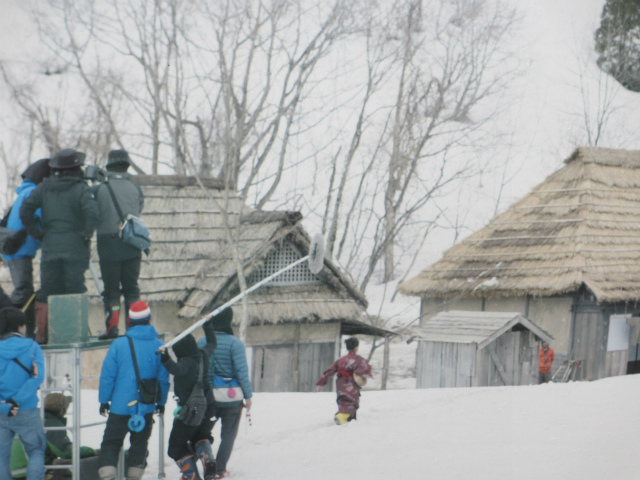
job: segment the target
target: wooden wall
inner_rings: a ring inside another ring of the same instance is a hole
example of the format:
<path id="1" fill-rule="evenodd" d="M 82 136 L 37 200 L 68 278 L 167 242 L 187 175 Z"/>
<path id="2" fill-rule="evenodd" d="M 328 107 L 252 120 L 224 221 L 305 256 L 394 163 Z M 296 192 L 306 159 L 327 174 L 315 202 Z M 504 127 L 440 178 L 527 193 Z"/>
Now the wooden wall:
<path id="1" fill-rule="evenodd" d="M 446 388 L 480 386 L 525 385 L 538 383 L 538 362 L 539 344 L 531 331 L 511 331 L 501 336 L 494 342 L 480 351 L 475 343 L 469 344 L 445 342 L 420 341 L 417 351 L 416 375 L 417 379 L 416 388 Z"/>
<path id="2" fill-rule="evenodd" d="M 493 386 L 538 384 L 539 380 L 538 364 L 539 352 L 539 344 L 531 331 L 512 331 L 500 336 L 497 340 L 478 352 L 478 356 L 475 386 Z"/>
<path id="3" fill-rule="evenodd" d="M 420 341 L 417 349 L 416 360 L 416 388 L 440 388 L 471 387 L 475 368 L 476 344 L 469 344 L 444 342 Z"/>
<path id="4" fill-rule="evenodd" d="M 258 392 L 310 392 L 315 390 L 315 383 L 323 371 L 337 359 L 337 347 L 340 336 L 340 324 L 336 322 L 323 324 L 303 324 L 269 325 L 248 328 L 247 346 L 252 350 L 250 369 L 253 389 Z M 333 381 L 328 383 L 327 390 L 332 390 Z"/>

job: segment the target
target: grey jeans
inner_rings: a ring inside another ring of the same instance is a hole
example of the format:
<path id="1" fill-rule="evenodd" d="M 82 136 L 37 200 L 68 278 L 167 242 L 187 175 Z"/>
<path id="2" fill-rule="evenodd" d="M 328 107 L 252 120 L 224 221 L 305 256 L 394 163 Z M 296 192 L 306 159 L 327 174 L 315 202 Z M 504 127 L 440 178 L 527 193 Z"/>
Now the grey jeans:
<path id="1" fill-rule="evenodd" d="M 33 274 L 32 257 L 22 257 L 8 262 L 11 278 L 14 288 L 13 292 L 11 293 L 10 298 L 13 304 L 21 308 L 29 299 L 34 292 L 33 279 Z"/>

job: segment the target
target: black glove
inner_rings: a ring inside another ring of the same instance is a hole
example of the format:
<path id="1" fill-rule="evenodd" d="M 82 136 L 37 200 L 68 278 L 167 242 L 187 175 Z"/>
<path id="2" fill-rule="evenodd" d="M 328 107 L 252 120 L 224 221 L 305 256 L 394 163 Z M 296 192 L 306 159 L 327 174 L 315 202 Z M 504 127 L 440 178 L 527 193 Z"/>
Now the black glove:
<path id="1" fill-rule="evenodd" d="M 3 246 L 2 253 L 9 255 L 14 255 L 24 243 L 28 235 L 27 229 L 23 228 L 21 230 L 17 231 L 7 238 Z"/>
<path id="2" fill-rule="evenodd" d="M 14 416 L 13 407 L 19 407 L 19 404 L 12 399 L 8 399 L 7 402 L 8 404 L 9 402 L 12 406 L 12 407 L 8 414 L 9 417 Z"/>
<path id="3" fill-rule="evenodd" d="M 39 222 L 35 222 L 29 226 L 28 229 L 28 234 L 31 235 L 34 239 L 39 240 L 43 240 L 45 236 L 45 230 L 41 230 L 37 224 Z"/>
<path id="4" fill-rule="evenodd" d="M 165 351 L 161 353 L 161 362 L 164 363 L 168 362 L 171 358 L 167 348 Z"/>
<path id="5" fill-rule="evenodd" d="M 165 409 L 165 405 L 156 405 L 156 414 L 160 415 L 164 415 Z"/>
<path id="6" fill-rule="evenodd" d="M 100 405 L 100 409 L 99 411 L 101 416 L 107 417 L 109 413 L 110 409 L 110 407 L 109 403 L 101 403 Z"/>

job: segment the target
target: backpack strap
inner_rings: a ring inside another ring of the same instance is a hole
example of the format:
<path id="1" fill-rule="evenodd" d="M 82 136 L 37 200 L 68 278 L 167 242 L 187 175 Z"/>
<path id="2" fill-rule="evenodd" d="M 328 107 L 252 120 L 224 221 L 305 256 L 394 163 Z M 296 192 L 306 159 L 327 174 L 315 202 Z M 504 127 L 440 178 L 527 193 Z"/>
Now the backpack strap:
<path id="1" fill-rule="evenodd" d="M 107 178 L 104 183 L 106 186 L 112 199 L 112 201 L 115 207 L 119 217 L 122 224 L 124 224 L 125 220 L 123 213 L 120 207 L 114 192 Z"/>
<path id="2" fill-rule="evenodd" d="M 33 372 L 30 370 L 23 364 L 17 359 L 19 358 L 14 358 L 13 361 L 19 365 L 22 368 L 30 375 L 28 376 L 33 376 Z"/>
<path id="3" fill-rule="evenodd" d="M 140 381 L 140 375 L 136 356 L 133 342 L 131 338 L 132 337 L 127 336 L 127 337 L 130 347 L 132 355 L 133 362 L 135 370 L 136 377 L 138 384 Z"/>

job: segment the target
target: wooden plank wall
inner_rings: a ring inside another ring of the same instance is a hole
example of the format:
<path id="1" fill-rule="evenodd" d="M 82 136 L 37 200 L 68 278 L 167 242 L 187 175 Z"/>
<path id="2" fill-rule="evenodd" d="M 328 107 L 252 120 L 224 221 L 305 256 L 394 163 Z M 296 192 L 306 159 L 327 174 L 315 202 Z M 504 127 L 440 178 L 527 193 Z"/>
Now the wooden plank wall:
<path id="1" fill-rule="evenodd" d="M 315 391 L 315 383 L 320 376 L 336 359 L 334 356 L 334 342 L 326 342 L 322 343 L 305 343 L 300 345 L 299 370 L 297 392 L 310 392 Z M 329 382 L 325 390 L 330 391 L 332 382 Z"/>
<path id="2" fill-rule="evenodd" d="M 532 332 L 528 331 L 515 331 L 506 333 L 478 353 L 477 386 L 525 385 L 538 383 L 538 345 Z M 494 358 L 500 363 L 502 374 L 496 365 Z"/>
<path id="3" fill-rule="evenodd" d="M 581 362 L 581 366 L 578 371 L 579 375 L 579 380 L 595 380 L 603 377 L 605 360 L 601 353 L 605 351 L 606 346 L 604 342 L 605 338 L 603 317 L 601 312 L 578 312 L 576 315 L 574 338 L 573 359 Z"/>
<path id="4" fill-rule="evenodd" d="M 604 373 L 604 377 L 624 375 L 627 373 L 628 357 L 628 350 L 622 350 L 618 351 L 613 351 L 607 352 L 605 360 Z"/>
<path id="5" fill-rule="evenodd" d="M 286 392 L 294 391 L 293 380 L 293 366 L 292 362 L 293 354 L 293 345 L 283 345 L 281 346 L 253 347 L 252 387 L 257 392 Z"/>
<path id="6" fill-rule="evenodd" d="M 476 345 L 446 342 L 437 342 L 421 341 L 418 347 L 416 356 L 417 360 L 416 368 L 417 388 L 443 388 L 466 387 L 472 386 L 473 373 L 475 369 L 475 355 Z"/>

